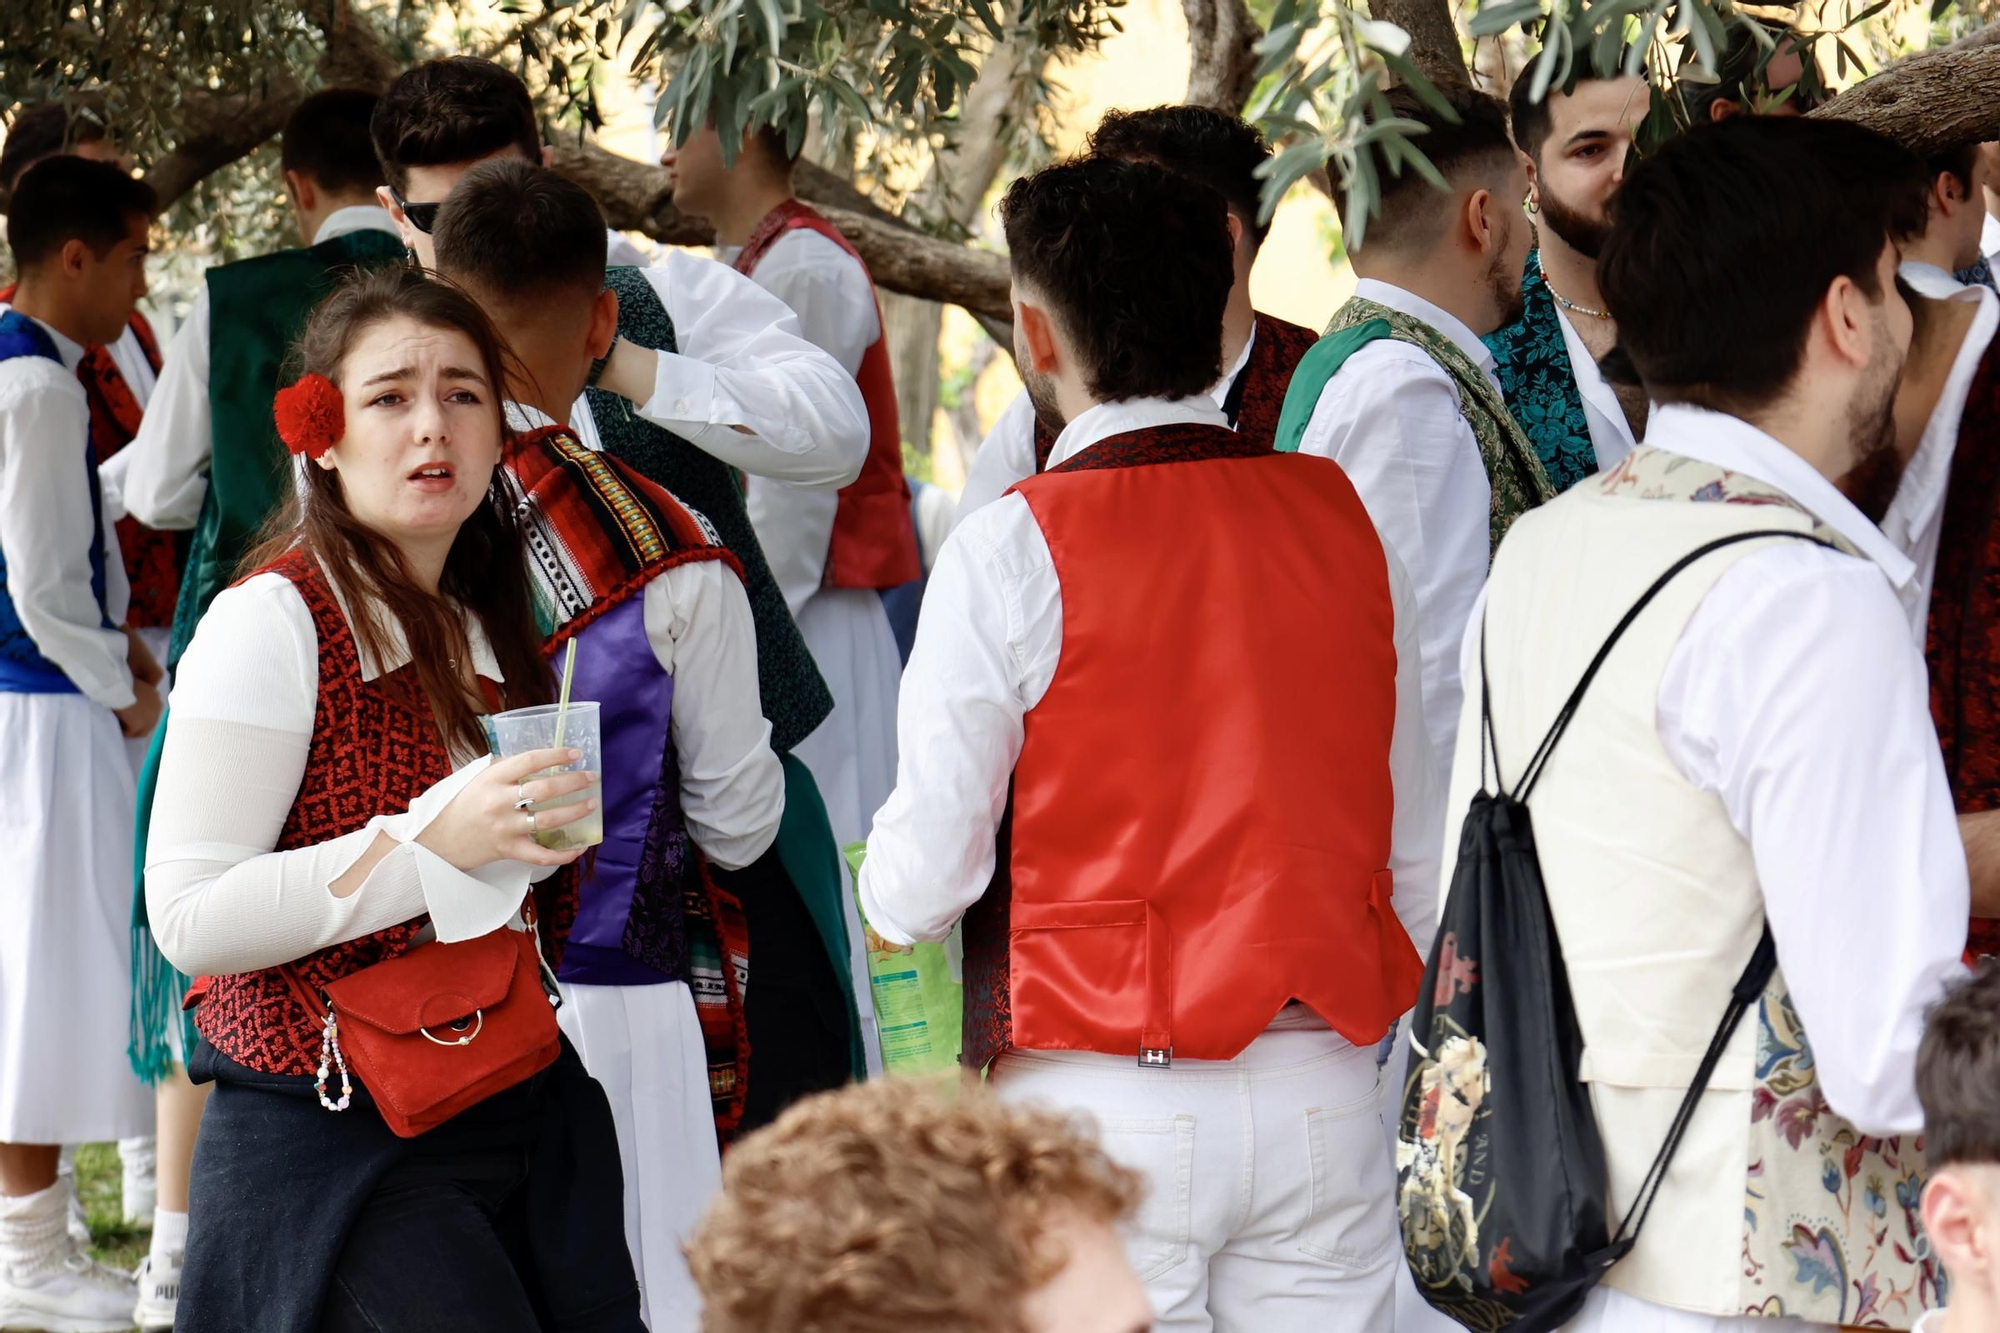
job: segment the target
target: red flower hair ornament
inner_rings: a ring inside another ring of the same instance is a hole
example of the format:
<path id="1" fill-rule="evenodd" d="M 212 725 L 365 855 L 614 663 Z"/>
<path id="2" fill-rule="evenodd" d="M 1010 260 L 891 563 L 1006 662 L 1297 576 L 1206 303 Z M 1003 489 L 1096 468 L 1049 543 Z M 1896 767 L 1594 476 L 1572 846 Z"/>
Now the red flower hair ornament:
<path id="1" fill-rule="evenodd" d="M 309 373 L 277 393 L 274 403 L 274 419 L 279 436 L 291 453 L 316 461 L 344 436 L 344 404 L 341 392 L 325 375 Z"/>

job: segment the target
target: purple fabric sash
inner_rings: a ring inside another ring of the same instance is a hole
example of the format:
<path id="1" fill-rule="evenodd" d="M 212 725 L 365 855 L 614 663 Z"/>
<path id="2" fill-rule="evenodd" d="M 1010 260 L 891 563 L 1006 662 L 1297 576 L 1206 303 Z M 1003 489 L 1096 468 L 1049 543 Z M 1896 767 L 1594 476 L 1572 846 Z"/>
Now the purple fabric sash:
<path id="1" fill-rule="evenodd" d="M 603 746 L 604 839 L 580 886 L 580 904 L 559 975 L 565 981 L 604 985 L 656 984 L 688 976 L 681 896 L 691 861 L 679 804 L 678 765 L 670 734 L 673 677 L 662 669 L 644 631 L 644 595 L 637 591 L 579 632 L 574 698 L 599 701 Z"/>

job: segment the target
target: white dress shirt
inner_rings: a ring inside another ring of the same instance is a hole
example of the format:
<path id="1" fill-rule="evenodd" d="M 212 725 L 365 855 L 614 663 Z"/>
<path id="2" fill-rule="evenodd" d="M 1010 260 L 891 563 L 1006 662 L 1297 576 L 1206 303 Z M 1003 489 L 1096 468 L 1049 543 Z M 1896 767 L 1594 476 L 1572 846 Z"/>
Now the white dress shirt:
<path id="1" fill-rule="evenodd" d="M 1024 387 L 1008 404 L 976 452 L 958 501 L 954 526 L 972 512 L 1001 497 L 1008 488 L 1035 474 L 1034 434 L 1035 412 Z M 1235 381 L 1247 365 L 1256 339 L 1256 327 L 1253 321 L 1250 335 L 1236 358 L 1207 394 L 1219 408 L 1224 404 Z"/>
<path id="2" fill-rule="evenodd" d="M 152 820 L 146 870 L 149 911 L 162 952 L 189 974 L 237 972 L 275 965 L 429 912 L 442 940 L 471 939 L 511 920 L 532 877 L 528 866 L 508 860 L 463 873 L 414 840 L 488 760 L 470 753 L 452 756 L 464 766 L 421 796 L 408 814 L 379 818 L 353 833 L 301 850 L 272 852 L 305 773 L 317 701 L 318 646 L 311 614 L 291 582 L 268 572 L 219 594 L 183 660 L 172 695 L 173 712 Z M 645 587 L 644 621 L 656 657 L 676 678 L 671 727 L 681 765 L 681 800 L 690 835 L 719 865 L 734 868 L 751 862 L 773 842 L 783 807 L 783 779 L 758 702 L 753 628 L 741 582 L 719 562 L 705 560 L 669 569 Z M 379 831 L 401 843 L 349 898 L 335 898 L 327 888 L 370 847 Z M 498 682 L 501 671 L 476 620 L 466 626 L 476 672 Z M 391 670 L 409 659 L 393 624 Z M 376 679 L 386 668 L 362 652 L 363 679 Z"/>
<path id="3" fill-rule="evenodd" d="M 1684 629 L 1661 679 L 1656 707 L 1659 735 L 1670 759 L 1693 786 L 1718 797 L 1752 850 L 1781 968 L 1813 1045 L 1821 1087 L 1834 1110 L 1869 1134 L 1915 1133 L 1924 1121 L 1913 1083 L 1925 1011 L 1960 974 L 1969 896 L 1964 855 L 1931 721 L 1927 665 L 1909 637 L 1909 607 L 1924 603 L 1913 562 L 1799 455 L 1737 418 L 1677 405 L 1659 408 L 1649 429 L 1648 444 L 1757 478 L 1786 493 L 1852 543 L 1862 559 L 1797 540 L 1773 544 L 1738 561 L 1711 588 Z M 1476 671 L 1483 593 L 1462 642 L 1461 670 Z"/>
<path id="4" fill-rule="evenodd" d="M 1598 471 L 1607 473 L 1635 448 L 1636 441 L 1622 405 L 1565 311 L 1557 305 L 1556 313 L 1584 413 Z"/>
<path id="5" fill-rule="evenodd" d="M 826 237 L 809 229 L 795 228 L 780 234 L 759 261 L 750 279 L 796 313 L 804 337 L 836 359 L 851 378 L 858 374 L 864 354 L 882 335 L 874 288 L 863 265 Z M 746 479 L 745 505 L 770 567 L 794 617 L 822 589 L 838 503 L 838 492 L 760 476 Z M 732 265 L 740 247 L 718 250 L 718 262 Z"/>
<path id="6" fill-rule="evenodd" d="M 115 626 L 124 622 L 130 593 L 110 508 L 106 506 L 100 520 L 105 560 L 106 604 L 101 608 L 91 587 L 92 506 L 87 484 L 90 444 L 88 399 L 75 373 L 85 348 L 38 319 L 62 357 L 59 365 L 39 356 L 21 356 L 0 363 L 0 552 L 6 564 L 6 594 L 37 649 L 92 701 L 113 709 L 128 707 L 136 700 L 128 660 L 128 642 L 121 630 L 103 628 L 106 615 Z"/>
<path id="7" fill-rule="evenodd" d="M 1385 337 L 1358 349 L 1324 388 L 1303 435 L 1299 451 L 1333 459 L 1346 470 L 1383 539 L 1407 572 L 1415 594 L 1422 656 L 1425 717 L 1437 772 L 1449 772 L 1460 706 L 1458 648 L 1474 598 L 1484 584 L 1490 558 L 1490 485 L 1477 441 L 1461 407 L 1455 382 L 1437 361 L 1419 347 Z M 1361 279 L 1354 294 L 1431 325 L 1479 367 L 1499 394 L 1494 355 L 1465 323 L 1423 298 L 1374 279 Z"/>
<path id="8" fill-rule="evenodd" d="M 836 490 L 855 479 L 866 456 L 869 428 L 867 411 L 851 373 L 802 335 L 799 320 L 783 302 L 731 268 L 705 257 L 669 248 L 658 265 L 641 269 L 674 325 L 678 354 L 660 353 L 652 395 L 634 411 L 748 475 L 778 478 L 800 485 Z M 603 448 L 586 396 L 578 397 L 569 423 L 581 442 L 593 449 Z"/>
<path id="9" fill-rule="evenodd" d="M 1023 740 L 1025 716 L 1040 702 L 1058 669 L 1063 633 L 1061 590 L 1051 554 L 1025 498 L 1009 494 L 962 522 L 946 543 L 931 575 L 914 648 L 905 672 L 898 733 L 899 765 L 895 792 L 876 818 L 860 880 L 863 913 L 877 934 L 896 943 L 943 939 L 956 920 L 987 891 L 996 862 L 995 838 Z M 1395 616 L 1397 709 L 1390 759 L 1395 808 L 1391 861 L 1396 911 L 1420 951 L 1436 929 L 1440 799 L 1432 756 L 1424 737 L 1413 598 L 1392 551 L 1387 562 Z M 1100 404 L 1074 418 L 1056 441 L 1050 461 L 1059 464 L 1113 435 L 1171 423 L 1225 424 L 1221 412 L 1206 398 Z M 1267 688 L 1253 673 L 1244 688 Z"/>
<path id="10" fill-rule="evenodd" d="M 2000 259 L 2000 219 L 1989 213 L 1983 220 L 1980 247 L 1982 254 L 1990 261 Z"/>
<path id="11" fill-rule="evenodd" d="M 134 439 L 99 468 L 108 507 L 157 530 L 188 530 L 197 525 L 207 489 L 207 476 L 213 445 L 209 391 L 211 311 L 206 282 L 196 290 L 189 315 L 166 352 L 156 388 Z M 380 207 L 355 205 L 336 210 L 325 219 L 315 234 L 314 245 L 366 229 L 397 235 L 393 217 Z"/>
<path id="12" fill-rule="evenodd" d="M 1957 298 L 1974 289 L 1959 281 L 1954 274 L 1928 262 L 1916 260 L 1904 260 L 1898 267 L 1898 276 L 1920 295 L 1935 300 L 1948 300 Z"/>
<path id="13" fill-rule="evenodd" d="M 1957 352 L 1935 406 L 1880 525 L 1883 533 L 1895 547 L 1911 558 L 1915 568 L 1915 598 L 1907 605 L 1912 633 L 1920 650 L 1924 647 L 1948 484 L 1964 407 L 1980 363 L 2000 325 L 2000 297 L 1982 286 L 1965 288 L 1959 299 L 1976 302 L 1978 309 Z"/>

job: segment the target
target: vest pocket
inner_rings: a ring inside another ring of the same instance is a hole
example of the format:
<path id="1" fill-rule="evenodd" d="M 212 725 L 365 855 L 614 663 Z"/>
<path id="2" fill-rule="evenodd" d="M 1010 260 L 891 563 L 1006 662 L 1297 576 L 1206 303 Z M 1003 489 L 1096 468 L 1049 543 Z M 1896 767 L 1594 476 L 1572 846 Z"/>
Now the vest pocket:
<path id="1" fill-rule="evenodd" d="M 1014 902 L 1011 909 L 1009 978 L 1013 1045 L 1023 1050 L 1072 1049 L 1138 1057 L 1142 1047 L 1171 1048 L 1171 950 L 1164 921 L 1143 899 L 1062 903 Z"/>
<path id="2" fill-rule="evenodd" d="M 1382 1261 L 1398 1237 L 1391 1205 L 1396 1184 L 1390 1167 L 1379 1109 L 1379 1087 L 1366 1097 L 1339 1107 L 1307 1110 L 1305 1120 L 1311 1186 L 1309 1212 L 1299 1231 L 1299 1249 L 1309 1257 L 1356 1270 L 1372 1270 Z"/>
<path id="3" fill-rule="evenodd" d="M 1167 1119 L 1133 1119 L 1099 1118 L 1098 1125 L 1103 1145 L 1109 1157 L 1144 1177 L 1145 1193 L 1135 1218 L 1123 1229 L 1129 1259 L 1143 1282 L 1152 1282 L 1185 1260 L 1190 1242 L 1193 1139 L 1196 1119 L 1186 1114 Z"/>

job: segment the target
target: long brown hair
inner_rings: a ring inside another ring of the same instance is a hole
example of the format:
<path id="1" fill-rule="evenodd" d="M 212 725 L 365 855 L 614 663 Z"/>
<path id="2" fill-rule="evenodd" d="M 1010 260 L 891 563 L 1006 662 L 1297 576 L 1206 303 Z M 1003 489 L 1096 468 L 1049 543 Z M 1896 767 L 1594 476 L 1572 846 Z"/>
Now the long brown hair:
<path id="1" fill-rule="evenodd" d="M 401 628 L 416 675 L 449 747 L 482 751 L 487 746 L 479 718 L 485 703 L 470 697 L 454 664 L 469 662 L 469 642 L 458 609 L 479 619 L 504 677 L 508 707 L 552 702 L 556 690 L 541 652 L 518 513 L 519 494 L 505 466 L 496 466 L 483 504 L 462 524 L 449 552 L 436 595 L 426 591 L 412 578 L 398 545 L 352 515 L 337 472 L 308 464 L 305 486 L 292 488 L 240 568 L 247 575 L 298 549 L 314 555 L 345 601 L 358 644 L 380 663 L 388 653 L 390 625 Z M 509 435 L 502 408 L 511 354 L 477 302 L 460 288 L 414 268 L 383 266 L 358 270 L 333 290 L 312 313 L 292 356 L 295 374 L 320 373 L 339 385 L 344 357 L 364 330 L 398 316 L 465 334 L 480 352 L 504 446 Z"/>

